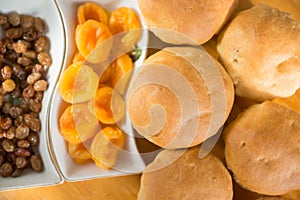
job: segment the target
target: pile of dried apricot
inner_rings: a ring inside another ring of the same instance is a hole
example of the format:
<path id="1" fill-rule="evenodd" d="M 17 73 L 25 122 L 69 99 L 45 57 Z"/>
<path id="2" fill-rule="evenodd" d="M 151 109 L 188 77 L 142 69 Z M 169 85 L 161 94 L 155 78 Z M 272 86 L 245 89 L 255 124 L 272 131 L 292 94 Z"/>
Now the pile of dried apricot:
<path id="1" fill-rule="evenodd" d="M 122 7 L 110 12 L 96 3 L 91 2 L 80 5 L 77 10 L 77 23 L 75 33 L 76 52 L 73 56 L 72 62 L 62 74 L 59 84 L 58 89 L 63 100 L 69 104 L 64 110 L 59 119 L 59 126 L 60 132 L 67 144 L 67 150 L 71 158 L 78 164 L 82 164 L 87 162 L 93 160 L 98 167 L 104 169 L 109 169 L 113 167 L 116 162 L 118 153 L 125 145 L 126 138 L 124 133 L 118 127 L 116 123 L 122 120 L 125 115 L 125 103 L 122 96 L 126 88 L 135 59 L 128 53 L 118 56 L 108 67 L 104 67 L 104 61 L 108 60 L 114 47 L 113 35 L 126 32 L 124 39 L 125 45 L 134 48 L 141 36 L 140 32 L 133 31 L 141 27 L 139 19 L 131 9 L 126 7 Z M 97 64 L 97 69 L 94 67 L 88 66 L 91 64 Z M 100 70 L 102 75 L 97 75 Z M 118 86 L 118 90 L 114 89 Z"/>

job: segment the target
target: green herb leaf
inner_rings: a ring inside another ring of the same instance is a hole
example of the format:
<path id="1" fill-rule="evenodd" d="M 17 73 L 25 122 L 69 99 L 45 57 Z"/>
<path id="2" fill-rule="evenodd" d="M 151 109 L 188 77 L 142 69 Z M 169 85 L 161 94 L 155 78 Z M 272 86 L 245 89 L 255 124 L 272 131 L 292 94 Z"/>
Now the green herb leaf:
<path id="1" fill-rule="evenodd" d="M 142 49 L 140 47 L 136 46 L 135 45 L 135 49 L 131 52 L 130 57 L 134 63 L 135 62 L 140 58 L 140 57 L 142 53 Z"/>

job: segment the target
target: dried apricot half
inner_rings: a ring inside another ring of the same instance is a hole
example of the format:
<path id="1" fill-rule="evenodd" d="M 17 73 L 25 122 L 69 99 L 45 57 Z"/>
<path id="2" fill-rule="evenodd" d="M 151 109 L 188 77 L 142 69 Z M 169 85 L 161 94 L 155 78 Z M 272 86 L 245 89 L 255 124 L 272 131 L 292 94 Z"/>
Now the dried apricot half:
<path id="1" fill-rule="evenodd" d="M 108 27 L 104 24 L 95 20 L 88 20 L 83 23 L 76 26 L 75 35 L 75 39 L 76 45 L 81 55 L 88 61 L 93 63 L 97 63 L 105 61 L 108 57 L 110 53 L 110 51 L 112 47 L 112 35 Z"/>
<path id="2" fill-rule="evenodd" d="M 93 19 L 97 21 L 101 22 L 105 24 L 108 24 L 108 15 L 107 11 L 98 4 L 97 3 L 89 2 L 87 3 L 85 3 L 79 6 L 77 10 L 77 15 L 78 23 L 81 24 L 88 20 L 89 19 Z"/>
<path id="3" fill-rule="evenodd" d="M 123 32 L 128 32 L 121 41 L 126 45 L 124 46 L 132 46 L 137 43 L 140 38 L 142 33 L 140 27 L 141 29 L 141 24 L 138 17 L 137 16 L 133 10 L 127 7 L 120 7 L 112 12 L 109 21 L 109 25 L 110 29 L 113 34 L 117 34 Z"/>
<path id="4" fill-rule="evenodd" d="M 97 89 L 99 78 L 92 68 L 86 65 L 83 65 L 77 62 L 78 63 L 74 63 L 67 67 L 67 68 L 63 73 L 61 78 L 60 79 L 58 89 L 63 100 L 69 103 L 80 103 L 86 101 L 87 101 L 93 98 Z"/>
<path id="5" fill-rule="evenodd" d="M 110 85 L 110 81 L 112 72 L 112 64 L 107 66 L 106 67 L 101 75 L 100 74 L 100 79 L 99 84 L 102 85 Z"/>
<path id="6" fill-rule="evenodd" d="M 79 62 L 82 63 L 85 61 L 85 58 L 81 55 L 79 51 L 78 51 L 73 55 L 72 62 L 73 63 Z"/>
<path id="7" fill-rule="evenodd" d="M 90 151 L 93 159 L 96 165 L 100 168 L 104 169 L 108 169 L 113 168 L 116 162 L 119 151 L 124 148 L 125 144 L 125 140 L 126 138 L 124 133 L 117 127 L 106 127 L 99 132 L 98 132 L 94 138 L 90 147 Z"/>
<path id="8" fill-rule="evenodd" d="M 96 118 L 89 110 L 86 103 L 82 103 L 80 104 L 74 104 L 67 107 L 61 115 L 59 119 L 59 127 L 60 133 L 66 141 L 70 143 L 77 144 L 84 142 L 95 135 L 99 126 L 98 121 Z"/>
<path id="9" fill-rule="evenodd" d="M 72 159 L 73 159 L 75 163 L 79 164 L 83 164 L 91 160 L 91 155 L 90 153 L 83 143 L 75 144 L 71 143 L 68 143 L 67 145 L 67 149 L 68 153 Z"/>
<path id="10" fill-rule="evenodd" d="M 102 123 L 105 124 L 113 124 L 119 121 L 124 117 L 125 113 L 125 103 L 120 94 L 112 88 L 107 86 L 105 86 L 99 88 L 96 93 L 94 100 L 89 102 L 89 108 L 92 113 L 95 113 L 96 118 Z"/>
<path id="11" fill-rule="evenodd" d="M 127 7 L 120 7 L 112 12 L 109 20 L 109 26 L 113 34 L 117 34 L 121 32 L 128 31 L 128 30 L 141 28 L 141 24 L 138 18 L 133 10 Z"/>
<path id="12" fill-rule="evenodd" d="M 123 94 L 126 88 L 129 81 L 129 79 L 131 75 L 131 73 L 130 73 L 133 68 L 133 64 L 132 60 L 128 54 L 124 54 L 116 59 L 112 66 L 111 83 L 114 88 L 117 86 L 117 90 L 121 93 Z"/>

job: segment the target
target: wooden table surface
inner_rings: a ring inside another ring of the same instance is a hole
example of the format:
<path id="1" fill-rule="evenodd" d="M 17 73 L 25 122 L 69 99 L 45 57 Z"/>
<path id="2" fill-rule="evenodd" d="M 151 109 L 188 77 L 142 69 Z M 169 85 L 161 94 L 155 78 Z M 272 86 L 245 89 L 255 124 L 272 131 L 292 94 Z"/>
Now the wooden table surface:
<path id="1" fill-rule="evenodd" d="M 76 182 L 66 182 L 62 184 L 51 186 L 36 188 L 22 189 L 18 190 L 6 191 L 0 193 L 0 200 L 136 200 L 139 187 L 140 175 L 129 175 L 127 176 L 98 179 Z"/>
<path id="2" fill-rule="evenodd" d="M 114 200 L 136 200 L 140 184 L 140 174 L 136 175 L 131 175 L 119 177 L 96 179 L 84 181 L 76 182 L 65 182 L 59 185 L 36 188 L 21 189 L 17 190 L 6 191 L 0 192 L 0 200 L 70 200 Z M 300 24 L 300 0 L 240 0 L 239 10 L 247 8 L 254 4 L 263 3 L 267 4 L 271 6 L 276 7 L 284 11 L 291 12 Z"/>

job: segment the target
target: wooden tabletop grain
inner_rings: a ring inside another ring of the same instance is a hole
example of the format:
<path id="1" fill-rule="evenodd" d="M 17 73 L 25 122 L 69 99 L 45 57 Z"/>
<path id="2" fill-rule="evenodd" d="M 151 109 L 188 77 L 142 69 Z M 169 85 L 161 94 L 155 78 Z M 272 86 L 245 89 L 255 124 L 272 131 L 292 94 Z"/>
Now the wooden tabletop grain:
<path id="1" fill-rule="evenodd" d="M 136 200 L 139 187 L 140 175 L 128 175 L 130 176 L 125 176 L 109 178 L 98 179 L 76 182 L 65 182 L 62 184 L 51 186 L 36 188 L 22 189 L 18 190 L 6 191 L 0 193 L 0 200 Z"/>

